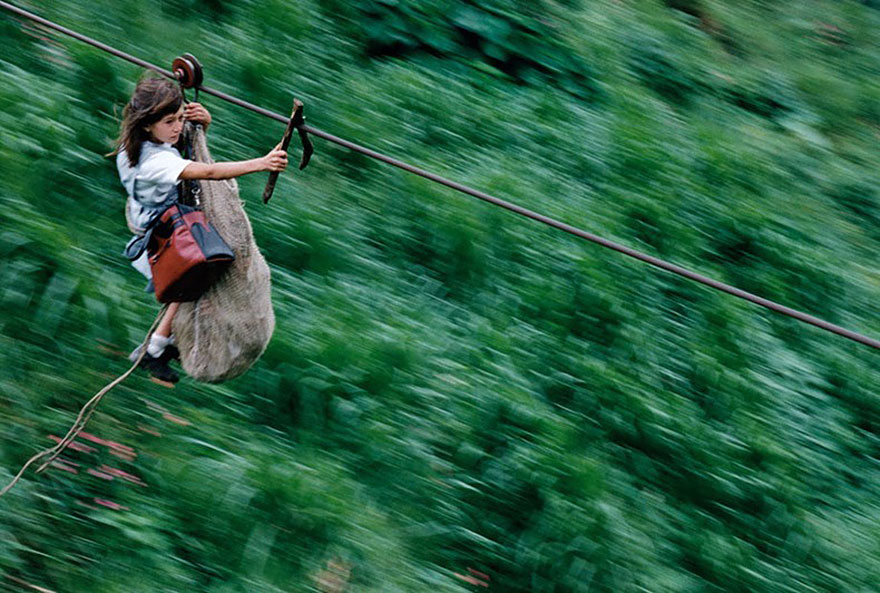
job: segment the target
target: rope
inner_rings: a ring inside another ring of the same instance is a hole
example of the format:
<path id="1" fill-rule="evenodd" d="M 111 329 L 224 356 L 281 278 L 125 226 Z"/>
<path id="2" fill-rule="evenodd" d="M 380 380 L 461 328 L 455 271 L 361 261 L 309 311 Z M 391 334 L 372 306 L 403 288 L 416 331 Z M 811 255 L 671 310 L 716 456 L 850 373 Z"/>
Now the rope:
<path id="1" fill-rule="evenodd" d="M 301 130 L 331 142 L 489 203 L 528 218 L 688 279 L 843 337 L 880 350 L 880 340 L 867 336 L 708 277 L 549 217 L 473 188 L 448 179 L 397 159 L 307 125 L 301 125 Z M 133 63 L 152 70 L 166 77 L 177 80 L 173 73 L 150 63 L 0 0 L 0 7 L 50 28 L 70 36 Z M 202 85 L 195 88 L 215 97 L 277 121 L 287 124 L 291 119 L 228 94 Z"/>
<path id="2" fill-rule="evenodd" d="M 124 373 L 112 381 L 92 397 L 81 409 L 75 421 L 65 436 L 55 446 L 43 450 L 30 458 L 22 467 L 10 483 L 0 490 L 0 497 L 6 494 L 21 478 L 27 469 L 36 462 L 48 457 L 35 472 L 40 473 L 46 470 L 65 449 L 71 443 L 76 439 L 85 427 L 100 402 L 106 394 L 130 376 L 138 366 L 147 352 L 147 346 L 154 330 L 158 325 L 168 307 L 167 303 L 162 308 L 148 331 L 144 341 L 141 345 L 139 354 L 131 367 Z"/>

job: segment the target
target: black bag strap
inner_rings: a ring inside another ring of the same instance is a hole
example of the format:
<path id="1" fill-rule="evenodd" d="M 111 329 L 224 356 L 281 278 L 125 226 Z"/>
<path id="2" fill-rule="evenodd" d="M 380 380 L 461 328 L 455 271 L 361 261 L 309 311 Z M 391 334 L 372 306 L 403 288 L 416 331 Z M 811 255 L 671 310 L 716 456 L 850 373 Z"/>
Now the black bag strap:
<path id="1" fill-rule="evenodd" d="M 199 208 L 201 204 L 202 189 L 199 180 L 183 180 L 177 185 L 178 195 L 178 203 L 188 205 Z M 193 145 L 193 138 L 196 127 L 201 125 L 190 122 L 186 122 L 178 146 L 184 159 L 195 160 Z"/>
<path id="2" fill-rule="evenodd" d="M 124 256 L 131 261 L 137 260 L 142 255 L 146 249 L 152 236 L 153 227 L 152 223 L 144 235 L 134 236 L 126 245 L 123 251 Z"/>
<path id="3" fill-rule="evenodd" d="M 197 208 L 178 203 L 174 203 L 168 207 L 159 214 L 146 226 L 144 234 L 133 236 L 126 245 L 123 251 L 123 255 L 131 261 L 138 259 L 148 247 L 154 231 L 161 220 L 167 211 L 172 208 L 176 208 L 179 213 L 172 216 L 172 223 L 178 218 L 182 218 L 182 215 L 197 210 Z"/>

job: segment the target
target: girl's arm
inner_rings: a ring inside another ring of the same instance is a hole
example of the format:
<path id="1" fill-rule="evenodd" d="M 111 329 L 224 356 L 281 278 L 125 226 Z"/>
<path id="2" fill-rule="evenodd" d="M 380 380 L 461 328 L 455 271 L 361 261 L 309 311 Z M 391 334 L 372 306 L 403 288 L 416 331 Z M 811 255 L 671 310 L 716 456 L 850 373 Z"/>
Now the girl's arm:
<path id="1" fill-rule="evenodd" d="M 259 158 L 244 161 L 209 163 L 192 162 L 183 169 L 179 176 L 179 180 L 204 179 L 228 179 L 251 173 L 265 171 L 281 172 L 287 167 L 287 153 L 277 147 L 264 156 Z"/>

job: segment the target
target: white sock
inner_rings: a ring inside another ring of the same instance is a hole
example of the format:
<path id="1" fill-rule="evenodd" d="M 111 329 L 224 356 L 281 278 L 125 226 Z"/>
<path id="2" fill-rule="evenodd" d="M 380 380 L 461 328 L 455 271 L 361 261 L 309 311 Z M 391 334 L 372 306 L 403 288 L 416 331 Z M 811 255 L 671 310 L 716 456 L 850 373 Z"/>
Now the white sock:
<path id="1" fill-rule="evenodd" d="M 171 342 L 170 337 L 153 334 L 150 339 L 147 349 L 147 353 L 152 357 L 157 358 L 162 355 L 166 347 Z"/>

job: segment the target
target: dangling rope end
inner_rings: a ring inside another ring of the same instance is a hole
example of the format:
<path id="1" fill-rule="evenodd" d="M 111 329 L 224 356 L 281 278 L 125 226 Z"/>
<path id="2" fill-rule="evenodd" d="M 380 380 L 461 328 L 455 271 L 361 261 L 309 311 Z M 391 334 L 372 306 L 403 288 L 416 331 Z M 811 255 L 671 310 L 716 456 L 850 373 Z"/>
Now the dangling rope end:
<path id="1" fill-rule="evenodd" d="M 36 462 L 48 457 L 35 472 L 39 474 L 46 470 L 57 458 L 79 435 L 85 427 L 104 395 L 128 378 L 139 365 L 146 353 L 150 338 L 164 316 L 168 308 L 167 302 L 162 308 L 148 331 L 145 339 L 140 348 L 140 352 L 137 358 L 129 369 L 98 392 L 82 407 L 74 423 L 66 435 L 55 446 L 39 452 L 29 459 L 22 467 L 16 475 L 0 492 L 0 497 L 6 494 L 21 478 L 26 470 Z"/>

